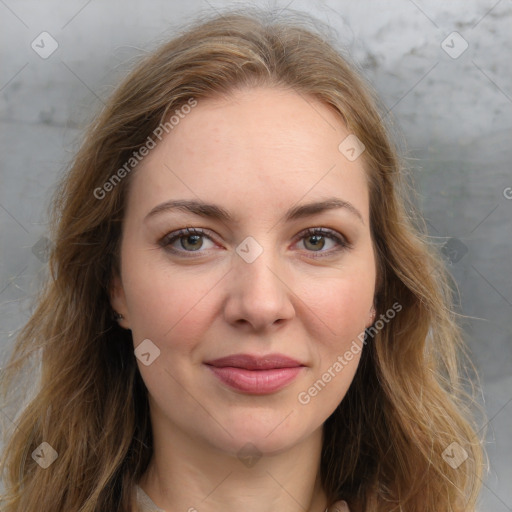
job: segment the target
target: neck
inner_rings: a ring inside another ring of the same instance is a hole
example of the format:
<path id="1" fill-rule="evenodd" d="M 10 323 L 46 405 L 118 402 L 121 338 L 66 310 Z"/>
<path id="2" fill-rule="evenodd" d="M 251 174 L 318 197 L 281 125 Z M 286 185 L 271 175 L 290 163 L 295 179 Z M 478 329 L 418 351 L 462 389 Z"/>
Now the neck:
<path id="1" fill-rule="evenodd" d="M 260 458 L 256 457 L 242 460 L 235 456 L 225 453 L 201 440 L 191 438 L 185 433 L 176 428 L 160 432 L 153 428 L 154 451 L 151 461 L 139 484 L 157 506 L 168 512 L 186 511 L 193 512 L 238 512 L 242 510 L 249 512 L 268 512 L 278 510 L 282 512 L 324 512 L 327 500 L 321 485 L 319 473 L 322 438 L 321 429 L 289 449 L 278 454 L 263 454 Z"/>

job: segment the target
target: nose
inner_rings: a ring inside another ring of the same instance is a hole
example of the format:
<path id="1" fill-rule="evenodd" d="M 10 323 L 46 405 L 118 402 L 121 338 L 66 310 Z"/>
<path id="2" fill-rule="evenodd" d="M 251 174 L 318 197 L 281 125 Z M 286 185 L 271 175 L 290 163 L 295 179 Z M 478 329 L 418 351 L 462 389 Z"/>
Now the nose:
<path id="1" fill-rule="evenodd" d="M 293 304 L 293 292 L 287 282 L 287 278 L 277 260 L 269 256 L 269 251 L 264 251 L 254 262 L 248 263 L 238 256 L 234 256 L 233 268 L 228 277 L 227 292 L 224 308 L 224 316 L 227 322 L 235 326 L 255 331 L 263 331 L 281 326 L 295 316 L 295 308 Z"/>

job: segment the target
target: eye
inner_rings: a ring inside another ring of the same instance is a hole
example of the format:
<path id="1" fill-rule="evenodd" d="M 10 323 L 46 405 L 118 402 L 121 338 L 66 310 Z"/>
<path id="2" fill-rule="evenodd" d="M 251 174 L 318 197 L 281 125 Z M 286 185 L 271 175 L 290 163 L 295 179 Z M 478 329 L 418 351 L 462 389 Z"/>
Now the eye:
<path id="1" fill-rule="evenodd" d="M 193 256 L 191 253 L 198 253 L 198 255 L 212 249 L 217 245 L 213 240 L 211 236 L 207 235 L 203 229 L 199 228 L 184 228 L 166 235 L 159 241 L 159 245 L 170 252 L 176 254 Z M 347 249 L 351 247 L 350 243 L 340 234 L 333 230 L 325 228 L 308 228 L 297 236 L 297 243 L 302 244 L 299 248 L 304 250 L 309 253 L 320 253 L 316 257 L 327 256 L 344 249 Z"/>
<path id="2" fill-rule="evenodd" d="M 343 236 L 332 230 L 324 228 L 310 228 L 298 234 L 299 241 L 308 252 L 330 253 L 349 248 L 351 246 Z"/>
<path id="3" fill-rule="evenodd" d="M 200 249 L 211 249 L 215 245 L 212 239 L 199 228 L 185 228 L 169 234 L 160 240 L 159 244 L 163 247 L 172 252 L 205 252 Z"/>

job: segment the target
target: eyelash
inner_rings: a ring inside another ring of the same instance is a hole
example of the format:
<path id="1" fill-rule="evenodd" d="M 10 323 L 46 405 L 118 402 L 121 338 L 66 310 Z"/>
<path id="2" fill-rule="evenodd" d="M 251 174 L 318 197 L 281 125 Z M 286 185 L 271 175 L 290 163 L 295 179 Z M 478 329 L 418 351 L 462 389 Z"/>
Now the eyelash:
<path id="1" fill-rule="evenodd" d="M 327 251 L 307 251 L 314 258 L 319 258 L 331 255 L 339 251 L 351 249 L 352 245 L 344 237 L 333 230 L 326 228 L 308 228 L 298 234 L 294 243 L 303 239 L 314 236 L 321 236 L 332 240 L 338 244 L 338 247 Z M 215 243 L 212 237 L 207 234 L 202 228 L 184 228 L 166 235 L 159 241 L 159 245 L 171 253 L 186 257 L 198 257 L 191 255 L 196 252 L 200 254 L 206 251 L 188 251 L 184 249 L 179 250 L 172 247 L 171 246 L 175 241 L 188 236 L 198 235 L 206 238 Z M 188 252 L 190 255 L 185 256 Z"/>

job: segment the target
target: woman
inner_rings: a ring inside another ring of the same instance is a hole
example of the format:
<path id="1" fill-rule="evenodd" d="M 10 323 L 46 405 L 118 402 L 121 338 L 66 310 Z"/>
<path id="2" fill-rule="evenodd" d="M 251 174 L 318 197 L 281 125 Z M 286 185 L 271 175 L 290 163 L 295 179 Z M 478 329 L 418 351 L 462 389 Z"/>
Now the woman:
<path id="1" fill-rule="evenodd" d="M 482 458 L 480 444 L 466 408 L 457 369 L 460 336 L 451 311 L 449 287 L 437 256 L 426 243 L 403 195 L 401 166 L 368 88 L 345 58 L 308 25 L 249 13 L 229 13 L 196 24 L 146 58 L 117 89 L 90 130 L 69 172 L 63 179 L 53 204 L 51 275 L 33 315 L 21 333 L 4 376 L 5 394 L 36 354 L 41 356 L 41 377 L 36 395 L 11 426 L 3 456 L 5 490 L 2 509 L 6 512 L 177 510 L 221 511 L 242 510 L 318 511 L 335 510 L 368 511 L 472 511 L 477 497 Z"/>

